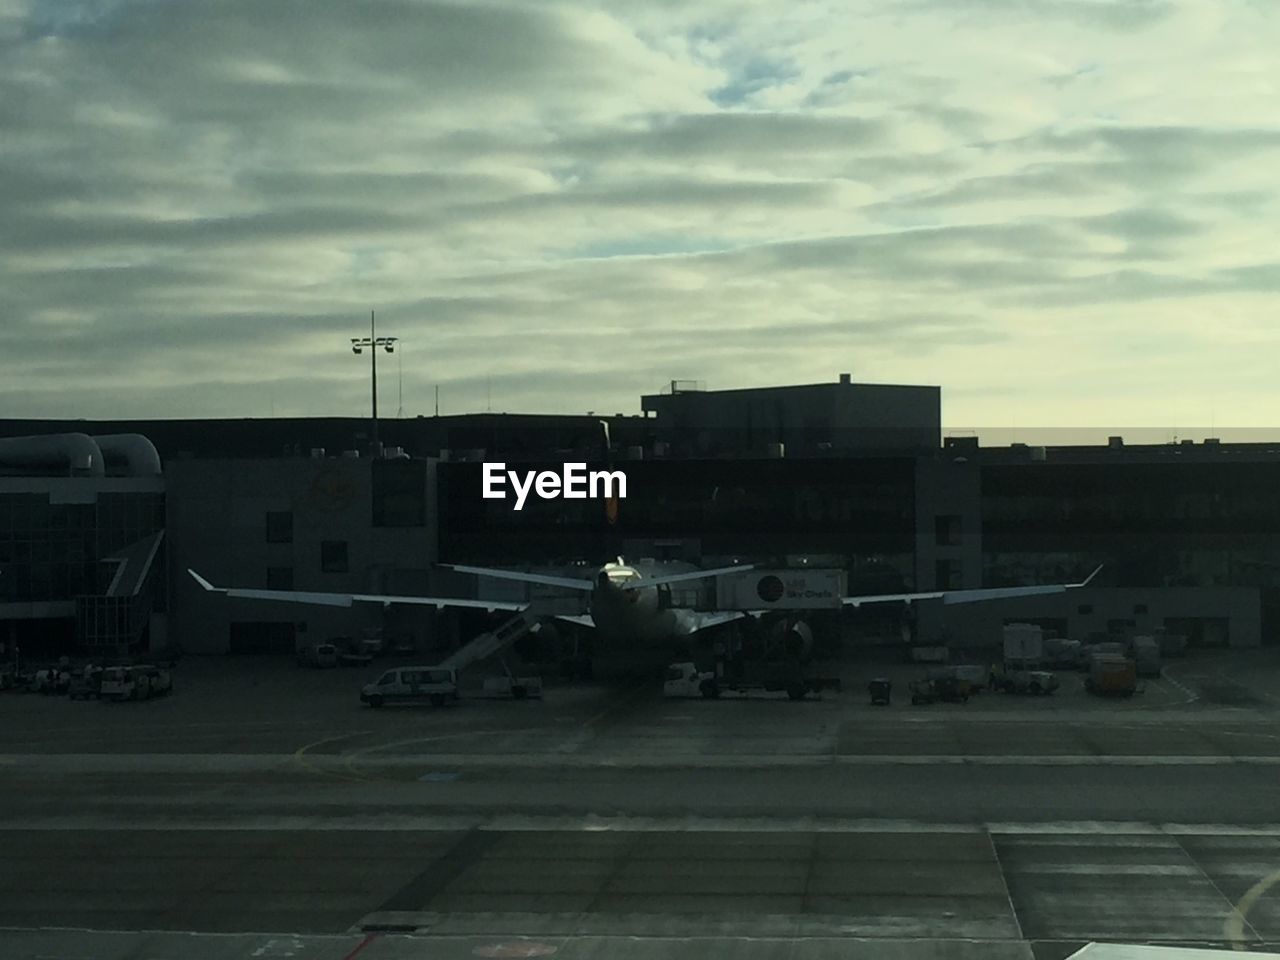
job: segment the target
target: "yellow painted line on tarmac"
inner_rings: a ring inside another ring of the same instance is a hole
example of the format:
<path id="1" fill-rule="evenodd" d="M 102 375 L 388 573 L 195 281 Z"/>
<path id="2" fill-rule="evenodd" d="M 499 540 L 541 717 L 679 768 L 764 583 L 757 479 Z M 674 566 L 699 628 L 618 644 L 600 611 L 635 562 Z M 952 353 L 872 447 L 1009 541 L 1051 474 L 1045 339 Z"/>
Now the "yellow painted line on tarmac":
<path id="1" fill-rule="evenodd" d="M 1224 923 L 1224 937 L 1231 942 L 1233 950 L 1246 951 L 1246 938 L 1244 929 L 1248 912 L 1262 896 L 1280 881 L 1280 869 L 1258 881 L 1245 893 L 1234 907 L 1231 914 Z"/>
<path id="2" fill-rule="evenodd" d="M 379 775 L 365 776 L 355 769 L 355 763 L 373 753 L 394 749 L 399 747 L 493 734 L 500 734 L 524 732 L 527 728 L 517 728 L 472 730 L 382 743 L 343 753 L 343 763 L 353 776 L 368 782 L 380 781 L 389 782 L 406 782 L 393 778 Z"/>
<path id="3" fill-rule="evenodd" d="M 306 756 L 308 752 L 325 745 L 369 733 L 371 731 L 357 731 L 350 733 L 334 736 L 315 741 L 298 748 L 293 755 L 295 761 L 304 769 L 314 774 L 333 777 L 345 780 L 368 780 L 352 771 L 352 775 L 347 775 L 342 772 L 324 768 L 317 765 L 308 760 Z"/>

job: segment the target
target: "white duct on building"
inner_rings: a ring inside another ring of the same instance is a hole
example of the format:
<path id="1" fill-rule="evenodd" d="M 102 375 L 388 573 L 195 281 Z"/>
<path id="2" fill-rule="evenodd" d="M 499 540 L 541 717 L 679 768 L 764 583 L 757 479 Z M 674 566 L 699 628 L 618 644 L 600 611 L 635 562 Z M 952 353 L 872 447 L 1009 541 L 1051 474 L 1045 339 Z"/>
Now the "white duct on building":
<path id="1" fill-rule="evenodd" d="M 162 472 L 159 455 L 151 441 L 141 434 L 116 434 L 95 436 L 90 439 L 96 442 L 105 460 L 112 463 L 123 461 L 127 465 L 128 475 L 136 477 L 149 477 L 160 476 Z"/>
<path id="2" fill-rule="evenodd" d="M 0 439 L 0 467 L 7 466 L 22 468 L 57 470 L 59 475 L 87 475 L 98 477 L 104 476 L 104 461 L 101 449 L 91 437 L 82 433 L 67 433 L 4 439 Z"/>

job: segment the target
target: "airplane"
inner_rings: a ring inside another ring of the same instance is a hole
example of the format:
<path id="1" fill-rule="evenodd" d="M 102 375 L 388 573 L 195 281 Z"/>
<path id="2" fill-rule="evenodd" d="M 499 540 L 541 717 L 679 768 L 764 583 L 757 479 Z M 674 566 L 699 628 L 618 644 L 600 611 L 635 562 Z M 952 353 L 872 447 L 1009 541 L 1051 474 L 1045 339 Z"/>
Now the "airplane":
<path id="1" fill-rule="evenodd" d="M 456 572 L 589 593 L 588 613 L 584 615 L 559 615 L 555 618 L 595 629 L 607 647 L 632 653 L 662 649 L 707 629 L 749 616 L 761 616 L 765 610 L 701 611 L 671 606 L 669 588 L 673 584 L 750 571 L 754 565 L 747 564 L 670 574 L 655 574 L 619 558 L 598 568 L 593 578 L 578 578 L 464 565 L 441 565 Z M 268 600 L 346 607 L 358 602 L 412 604 L 437 608 L 456 607 L 523 613 L 533 605 L 526 601 L 474 600 L 466 598 L 252 589 L 215 586 L 191 568 L 188 572 L 204 590 L 234 598 Z M 910 603 L 939 598 L 945 605 L 1053 594 L 1087 586 L 1101 569 L 1100 565 L 1087 578 L 1077 583 L 846 596 L 841 604 L 857 608 L 865 604 L 897 602 Z M 803 652 L 812 645 L 812 633 L 802 621 L 789 626 Z"/>
<path id="2" fill-rule="evenodd" d="M 670 585 L 752 570 L 751 564 L 667 574 L 628 563 L 621 556 L 600 566 L 591 578 L 547 575 L 475 566 L 442 564 L 445 568 L 474 575 L 589 593 L 588 612 L 583 615 L 555 615 L 557 619 L 597 630 L 597 655 L 654 658 L 679 642 L 708 629 L 749 616 L 761 617 L 767 610 L 698 611 L 671 604 Z M 270 600 L 347 607 L 356 602 L 414 604 L 442 609 L 448 607 L 483 609 L 491 613 L 501 610 L 523 615 L 533 605 L 529 602 L 395 595 L 330 593 L 217 587 L 189 568 L 188 572 L 204 590 L 234 598 Z M 950 604 L 1058 593 L 1087 585 L 1101 569 L 1101 565 L 1080 583 L 979 589 L 911 592 L 843 597 L 842 603 L 856 608 L 864 604 L 894 602 L 909 603 L 936 598 Z M 803 658 L 812 646 L 812 632 L 804 621 L 788 622 L 786 647 Z M 603 503 L 605 520 L 616 545 L 619 541 L 619 497 L 610 495 Z M 607 421 L 600 421 L 602 458 L 607 469 L 612 469 L 612 450 Z M 509 631 L 512 638 L 522 633 L 520 629 Z M 502 626 L 494 634 L 508 635 Z"/>

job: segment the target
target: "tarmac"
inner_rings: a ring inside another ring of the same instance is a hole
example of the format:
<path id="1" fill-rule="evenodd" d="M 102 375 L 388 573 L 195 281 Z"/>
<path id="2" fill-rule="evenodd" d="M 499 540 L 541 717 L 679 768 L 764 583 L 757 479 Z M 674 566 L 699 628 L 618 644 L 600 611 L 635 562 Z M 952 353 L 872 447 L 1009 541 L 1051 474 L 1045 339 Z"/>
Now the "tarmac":
<path id="1" fill-rule="evenodd" d="M 77 703 L 25 695 L 0 696 L 0 952 L 7 960 L 291 957 L 302 959 L 508 957 L 974 958 L 1060 960 L 1091 940 L 1280 950 L 1280 705 L 1274 700 L 1280 671 L 1264 653 L 1180 662 L 1131 701 L 1098 701 L 1069 683 L 1052 698 L 981 695 L 965 705 L 870 707 L 863 676 L 821 701 L 666 701 L 654 685 L 551 687 L 544 702 L 465 702 L 446 709 L 361 709 L 354 699 L 362 675 L 223 660 L 179 665 L 173 697 L 140 704 Z"/>

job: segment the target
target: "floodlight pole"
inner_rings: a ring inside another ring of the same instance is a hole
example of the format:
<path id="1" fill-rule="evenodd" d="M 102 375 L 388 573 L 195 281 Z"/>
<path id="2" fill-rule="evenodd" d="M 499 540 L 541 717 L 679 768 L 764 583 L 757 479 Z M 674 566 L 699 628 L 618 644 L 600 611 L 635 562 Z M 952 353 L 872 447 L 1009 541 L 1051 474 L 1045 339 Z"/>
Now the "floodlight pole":
<path id="1" fill-rule="evenodd" d="M 376 337 L 375 312 L 371 310 L 370 319 L 370 335 L 366 338 L 351 338 L 352 352 L 359 355 L 364 347 L 369 347 L 371 356 L 371 439 L 372 455 L 376 457 L 380 452 L 378 433 L 376 357 L 378 347 L 382 347 L 389 353 L 393 352 L 398 337 Z"/>
<path id="2" fill-rule="evenodd" d="M 375 456 L 377 455 L 379 438 L 378 437 L 377 390 L 376 368 L 377 344 L 375 326 L 375 311 L 371 309 L 370 330 L 370 335 L 369 339 L 372 347 L 370 351 L 371 359 L 371 394 L 372 428 L 371 437 Z"/>

